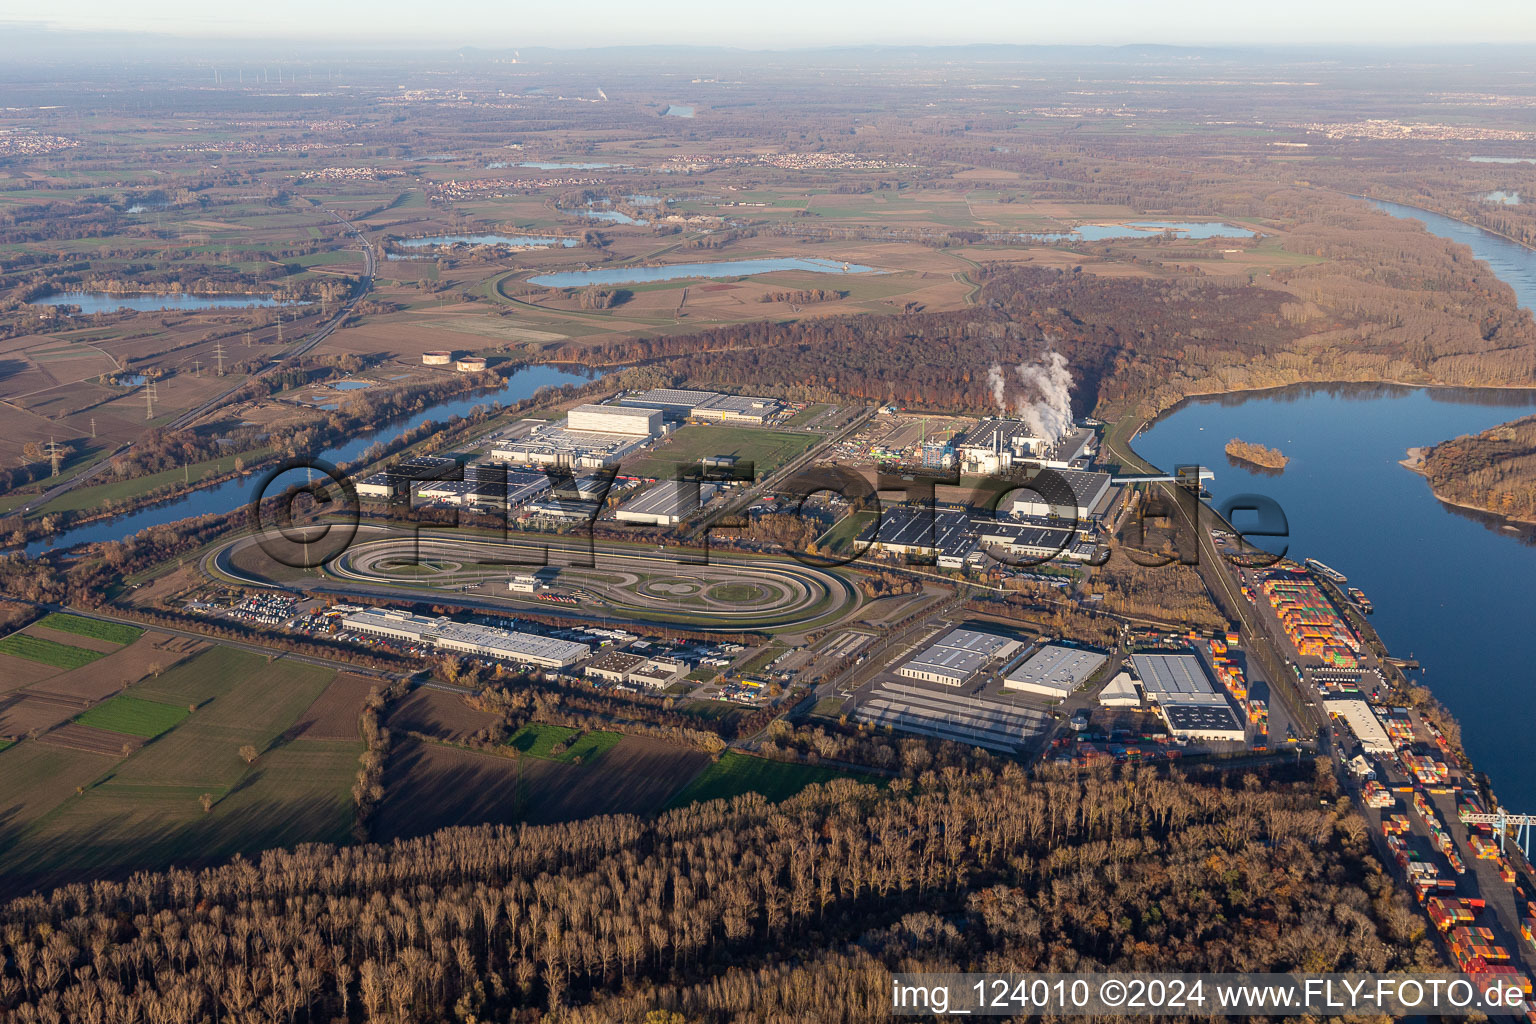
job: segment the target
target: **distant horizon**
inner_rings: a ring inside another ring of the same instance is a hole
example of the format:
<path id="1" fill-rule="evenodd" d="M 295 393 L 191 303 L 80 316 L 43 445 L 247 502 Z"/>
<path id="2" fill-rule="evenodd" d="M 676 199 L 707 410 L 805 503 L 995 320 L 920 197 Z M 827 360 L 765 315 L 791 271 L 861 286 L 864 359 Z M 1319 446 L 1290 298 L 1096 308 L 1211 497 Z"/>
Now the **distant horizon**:
<path id="1" fill-rule="evenodd" d="M 874 46 L 917 47 L 998 46 L 1373 49 L 1536 46 L 1536 23 L 1525 0 L 1491 0 L 1449 17 L 1440 5 L 1417 2 L 1297 0 L 1283 9 L 1247 7 L 1218 0 L 1188 0 L 1173 8 L 1127 0 L 1083 0 L 1068 10 L 1055 4 L 982 0 L 953 17 L 937 17 L 929 5 L 852 0 L 831 4 L 802 0 L 781 0 L 770 17 L 695 0 L 661 0 L 644 6 L 612 0 L 586 0 L 554 9 L 529 8 L 512 15 L 494 0 L 460 0 L 423 19 L 419 9 L 393 0 L 336 0 L 319 6 L 298 0 L 271 0 L 258 11 L 212 7 L 187 0 L 147 0 L 128 12 L 106 0 L 79 0 L 67 8 L 43 11 L 0 0 L 0 26 L 10 35 L 197 43 L 294 44 L 349 48 L 607 49 L 617 46 L 687 46 L 770 52 Z"/>

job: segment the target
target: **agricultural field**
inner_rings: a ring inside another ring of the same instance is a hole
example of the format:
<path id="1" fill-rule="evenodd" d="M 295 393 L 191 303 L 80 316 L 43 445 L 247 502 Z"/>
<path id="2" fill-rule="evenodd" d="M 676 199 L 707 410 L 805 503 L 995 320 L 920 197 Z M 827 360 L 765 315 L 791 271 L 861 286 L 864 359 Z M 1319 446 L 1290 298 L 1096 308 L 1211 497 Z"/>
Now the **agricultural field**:
<path id="1" fill-rule="evenodd" d="M 102 657 L 104 653 L 62 643 L 40 636 L 20 631 L 0 639 L 0 654 L 21 658 L 66 670 L 77 669 Z"/>
<path id="2" fill-rule="evenodd" d="M 840 777 L 852 777 L 849 773 L 827 768 L 772 760 L 729 750 L 696 777 L 680 792 L 669 801 L 668 807 L 676 807 L 716 799 L 729 799 L 747 792 L 757 792 L 772 803 L 787 799 L 813 783 L 824 783 Z"/>
<path id="3" fill-rule="evenodd" d="M 66 613 L 49 613 L 36 624 L 55 630 L 106 641 L 118 645 L 130 644 L 143 635 L 144 630 L 130 625 L 93 619 Z"/>
<path id="4" fill-rule="evenodd" d="M 410 739 L 402 740 L 391 754 L 385 777 L 385 797 L 377 816 L 373 838 L 382 841 L 462 824 L 566 821 L 607 813 L 653 814 L 661 809 L 682 784 L 708 764 L 708 755 L 652 738 L 598 732 L 580 764 L 532 754 L 514 757 Z M 584 750 L 585 738 L 567 753 L 574 755 Z M 548 733 L 550 747 L 560 734 Z"/>
<path id="5" fill-rule="evenodd" d="M 40 740 L 24 742 L 0 754 L 0 790 L 9 792 L 48 770 L 69 783 L 38 786 L 4 818 L 9 838 L 0 848 L 0 874 L 20 884 L 62 881 L 84 870 L 109 874 L 176 863 L 208 863 L 234 854 L 305 841 L 346 841 L 354 818 L 350 791 L 362 746 L 354 731 L 346 738 L 332 738 L 346 712 L 330 713 L 326 703 L 355 708 L 361 701 L 355 682 L 332 692 L 335 670 L 282 659 L 272 660 L 227 647 L 210 646 L 168 670 L 155 674 Z M 259 756 L 249 765 L 239 751 L 249 744 Z"/>
<path id="6" fill-rule="evenodd" d="M 189 713 L 186 707 L 165 704 L 124 694 L 114 697 L 76 717 L 75 721 L 81 725 L 147 739 L 158 736 L 179 724 Z"/>
<path id="7" fill-rule="evenodd" d="M 498 716 L 470 708 L 460 695 L 421 686 L 391 707 L 387 723 L 390 730 L 401 733 L 417 732 L 444 742 L 454 743 L 461 742 L 498 720 Z"/>

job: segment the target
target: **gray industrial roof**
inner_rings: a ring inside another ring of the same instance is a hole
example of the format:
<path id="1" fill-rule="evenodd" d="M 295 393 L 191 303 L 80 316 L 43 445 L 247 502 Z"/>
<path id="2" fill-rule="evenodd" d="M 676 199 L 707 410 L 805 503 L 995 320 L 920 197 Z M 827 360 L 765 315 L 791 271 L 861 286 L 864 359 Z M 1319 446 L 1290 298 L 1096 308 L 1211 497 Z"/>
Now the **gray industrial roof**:
<path id="1" fill-rule="evenodd" d="M 1171 704 L 1163 706 L 1162 711 L 1171 728 L 1182 731 L 1196 731 L 1231 730 L 1242 731 L 1243 727 L 1230 707 L 1224 703 L 1220 705 L 1208 704 Z"/>
<path id="2" fill-rule="evenodd" d="M 696 509 L 714 493 L 714 484 L 693 481 L 663 480 L 621 506 L 620 511 L 646 515 L 685 516 Z"/>
<path id="3" fill-rule="evenodd" d="M 1198 657 L 1192 654 L 1170 653 L 1133 654 L 1133 664 L 1143 683 L 1143 689 L 1148 700 L 1160 704 L 1208 704 L 1226 706 L 1226 700 L 1218 693 Z"/>
<path id="4" fill-rule="evenodd" d="M 1014 641 L 992 634 L 955 628 L 906 662 L 904 668 L 947 674 L 963 678 L 970 676 Z"/>
<path id="5" fill-rule="evenodd" d="M 1067 691 L 1074 690 L 1090 677 L 1108 658 L 1100 652 L 1052 644 L 1048 644 L 1039 649 L 1007 677 L 1008 682 L 1046 686 Z"/>

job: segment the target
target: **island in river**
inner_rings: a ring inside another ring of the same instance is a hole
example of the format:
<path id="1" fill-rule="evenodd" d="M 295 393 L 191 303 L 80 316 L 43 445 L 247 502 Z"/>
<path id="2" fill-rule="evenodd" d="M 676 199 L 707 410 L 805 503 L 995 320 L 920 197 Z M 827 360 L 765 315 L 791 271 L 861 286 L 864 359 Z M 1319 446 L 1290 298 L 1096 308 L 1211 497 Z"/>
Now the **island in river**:
<path id="1" fill-rule="evenodd" d="M 1409 449 L 1404 466 L 1426 477 L 1436 498 L 1451 504 L 1477 509 L 1520 522 L 1536 522 L 1536 415 L 1496 426 L 1477 434 L 1460 436 L 1433 446 Z"/>
<path id="2" fill-rule="evenodd" d="M 1290 459 L 1277 449 L 1267 447 L 1261 444 L 1246 442 L 1234 437 L 1225 445 L 1225 452 L 1229 457 L 1270 470 L 1284 470 Z"/>

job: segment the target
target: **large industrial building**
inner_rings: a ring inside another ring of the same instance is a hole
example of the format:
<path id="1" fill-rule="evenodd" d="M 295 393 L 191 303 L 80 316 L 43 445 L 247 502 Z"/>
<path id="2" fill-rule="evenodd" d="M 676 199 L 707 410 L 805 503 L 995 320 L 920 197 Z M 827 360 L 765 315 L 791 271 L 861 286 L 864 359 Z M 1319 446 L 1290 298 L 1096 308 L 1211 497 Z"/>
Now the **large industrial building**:
<path id="1" fill-rule="evenodd" d="M 952 694 L 901 683 L 886 682 L 860 701 L 852 716 L 858 722 L 946 740 L 1012 754 L 1048 729 L 1052 723 L 1048 712 L 1015 706 L 970 695 Z"/>
<path id="2" fill-rule="evenodd" d="M 959 569 L 969 560 L 980 561 L 986 557 L 975 553 L 984 548 L 995 549 L 999 560 L 1012 563 L 1060 557 L 1081 560 L 1092 558 L 1093 546 L 1080 540 L 1075 530 L 1069 527 L 1017 522 L 974 516 L 962 509 L 905 504 L 884 508 L 878 523 L 867 526 L 858 539 L 878 552 L 934 558 L 940 568 Z"/>
<path id="3" fill-rule="evenodd" d="M 521 470 L 509 470 L 501 466 L 470 465 L 464 467 L 463 480 L 428 481 L 416 485 L 416 497 L 422 501 L 467 506 L 514 508 L 536 499 L 550 490 L 551 482 L 544 472 Z"/>
<path id="4" fill-rule="evenodd" d="M 603 433 L 641 435 L 649 437 L 659 434 L 662 430 L 663 413 L 661 409 L 614 405 L 585 404 L 570 410 L 566 425 L 569 430 Z"/>
<path id="5" fill-rule="evenodd" d="M 1091 459 L 1094 432 L 1087 428 L 1075 428 L 1056 440 L 1039 436 L 1028 424 L 1018 419 L 983 419 L 953 442 L 963 472 L 991 474 L 1004 472 L 1019 464 L 1034 464 L 1058 469 L 1081 468 Z"/>
<path id="6" fill-rule="evenodd" d="M 565 668 L 589 656 L 592 650 L 585 644 L 519 631 L 513 631 L 472 623 L 457 623 L 444 616 L 429 618 L 394 609 L 366 608 L 346 614 L 341 621 L 341 628 L 366 635 L 385 637 L 404 642 L 425 644 L 439 649 L 548 668 Z"/>
<path id="7" fill-rule="evenodd" d="M 1004 688 L 1043 696 L 1056 700 L 1063 700 L 1087 681 L 1109 659 L 1101 652 L 1055 644 L 1046 644 L 1031 654 L 1024 662 L 1005 677 Z"/>
<path id="8" fill-rule="evenodd" d="M 1101 505 L 1107 504 L 1110 494 L 1111 478 L 1109 474 L 1070 469 L 1062 469 L 1032 483 L 1033 489 L 1012 491 L 1010 511 L 1013 516 L 1045 517 L 1050 516 L 1085 521 L 1095 514 L 1102 514 Z M 1063 484 L 1070 494 L 1062 493 L 1057 484 Z"/>
<path id="9" fill-rule="evenodd" d="M 760 426 L 783 410 L 783 404 L 776 399 L 747 396 L 732 396 L 709 391 L 670 389 L 654 389 L 626 396 L 620 400 L 620 405 L 663 410 L 669 418 L 680 420 L 692 419 Z"/>
<path id="10" fill-rule="evenodd" d="M 1366 700 L 1358 698 L 1331 698 L 1324 701 L 1323 706 L 1329 715 L 1343 722 L 1360 743 L 1365 752 L 1374 755 L 1392 754 L 1394 750 L 1391 738 Z"/>
<path id="11" fill-rule="evenodd" d="M 492 451 L 493 458 L 513 465 L 584 469 L 599 469 L 617 464 L 625 457 L 643 448 L 651 439 L 650 435 L 621 432 L 574 430 L 565 425 L 552 425 L 539 428 L 522 438 L 497 442 Z"/>
<path id="12" fill-rule="evenodd" d="M 358 494 L 363 497 L 387 499 L 394 498 L 404 498 L 410 494 L 413 483 L 435 478 L 458 475 L 459 462 L 455 459 L 441 456 L 417 455 L 400 461 L 389 466 L 383 471 L 368 476 L 355 485 Z"/>
<path id="13" fill-rule="evenodd" d="M 711 498 L 716 488 L 714 484 L 695 480 L 663 480 L 620 506 L 614 515 L 621 521 L 650 525 L 674 525 L 685 519 Z"/>
<path id="14" fill-rule="evenodd" d="M 999 560 L 1011 564 L 1048 560 L 1058 557 L 1084 561 L 1091 559 L 1094 553 L 1094 545 L 1080 539 L 1075 530 L 1067 527 L 1000 521 L 979 517 L 972 520 L 972 529 L 977 541 L 983 549 L 994 552 Z"/>
<path id="15" fill-rule="evenodd" d="M 1007 470 L 1017 462 L 1025 461 L 1046 444 L 1045 439 L 1040 437 L 1023 421 L 1006 419 L 984 419 L 968 430 L 953 442 L 953 446 L 963 472 L 992 474 Z"/>
<path id="16" fill-rule="evenodd" d="M 904 677 L 958 688 L 970 681 L 990 662 L 1010 655 L 1022 646 L 1021 642 L 992 634 L 959 628 L 950 631 L 897 669 L 896 674 Z"/>
<path id="17" fill-rule="evenodd" d="M 655 689 L 663 689 L 685 676 L 687 672 L 687 664 L 671 658 L 651 658 L 638 654 L 626 652 L 612 652 L 603 655 L 583 668 L 585 676 L 620 685 L 637 685 Z"/>
<path id="18" fill-rule="evenodd" d="M 878 526 L 871 524 L 861 533 L 860 542 L 868 544 L 876 551 L 937 559 L 940 567 L 958 569 L 977 546 L 968 513 L 954 509 L 932 509 L 917 505 L 894 505 L 882 511 Z"/>
<path id="19" fill-rule="evenodd" d="M 1243 741 L 1247 733 L 1225 697 L 1218 691 L 1197 655 L 1182 653 L 1146 653 L 1133 655 L 1133 665 L 1140 678 L 1147 701 L 1155 706 L 1174 737 L 1187 740 L 1218 741 Z"/>

